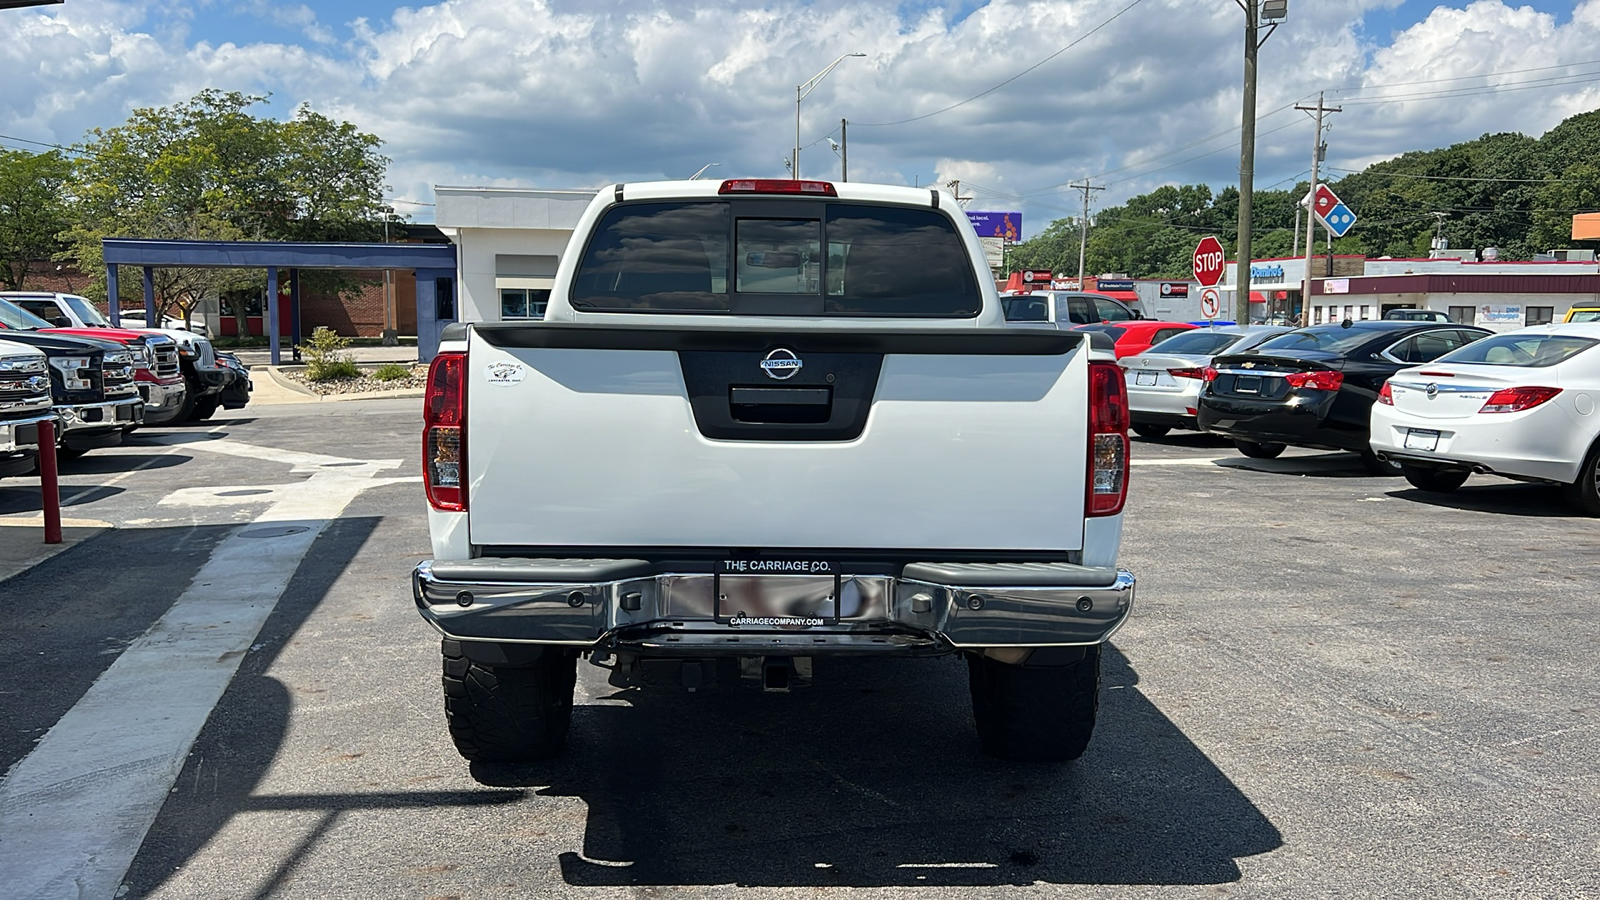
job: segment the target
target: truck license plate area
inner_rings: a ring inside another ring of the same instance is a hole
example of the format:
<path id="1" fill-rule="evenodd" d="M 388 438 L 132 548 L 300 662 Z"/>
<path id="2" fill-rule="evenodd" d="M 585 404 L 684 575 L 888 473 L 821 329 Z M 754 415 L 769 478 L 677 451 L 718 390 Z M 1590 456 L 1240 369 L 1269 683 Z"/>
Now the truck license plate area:
<path id="1" fill-rule="evenodd" d="M 838 564 L 815 560 L 764 559 L 722 560 L 718 562 L 713 583 L 714 617 L 717 622 L 734 627 L 779 628 L 809 627 L 838 624 L 841 578 Z"/>

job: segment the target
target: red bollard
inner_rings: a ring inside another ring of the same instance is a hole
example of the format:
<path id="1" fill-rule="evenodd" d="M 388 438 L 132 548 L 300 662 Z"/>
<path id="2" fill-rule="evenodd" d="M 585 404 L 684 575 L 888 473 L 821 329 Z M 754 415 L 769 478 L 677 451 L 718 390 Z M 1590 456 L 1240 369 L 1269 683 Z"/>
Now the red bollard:
<path id="1" fill-rule="evenodd" d="M 61 544 L 63 539 L 62 532 L 56 450 L 55 426 L 53 421 L 48 420 L 38 423 L 39 455 L 39 467 L 41 484 L 42 504 L 46 544 Z"/>

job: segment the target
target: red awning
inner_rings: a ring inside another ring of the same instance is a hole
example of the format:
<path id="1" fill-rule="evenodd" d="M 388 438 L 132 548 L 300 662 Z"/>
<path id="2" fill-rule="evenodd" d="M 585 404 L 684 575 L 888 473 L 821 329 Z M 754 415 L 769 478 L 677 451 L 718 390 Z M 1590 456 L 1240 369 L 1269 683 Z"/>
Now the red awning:
<path id="1" fill-rule="evenodd" d="M 1267 298 L 1260 292 L 1252 291 L 1250 294 L 1250 303 L 1260 303 L 1264 304 L 1267 302 Z"/>
<path id="2" fill-rule="evenodd" d="M 1132 291 L 1096 290 L 1092 292 L 1098 295 L 1108 296 L 1126 303 L 1134 303 L 1139 302 L 1139 297 L 1137 293 Z"/>

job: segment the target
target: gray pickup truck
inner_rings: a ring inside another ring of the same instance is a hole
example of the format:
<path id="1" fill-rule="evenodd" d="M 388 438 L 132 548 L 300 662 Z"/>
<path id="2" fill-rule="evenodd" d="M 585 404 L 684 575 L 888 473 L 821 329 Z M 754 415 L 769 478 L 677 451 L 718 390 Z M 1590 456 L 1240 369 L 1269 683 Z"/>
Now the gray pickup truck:
<path id="1" fill-rule="evenodd" d="M 583 217 L 560 264 L 544 321 L 453 325 L 430 369 L 425 405 L 424 470 L 434 557 L 414 568 L 414 602 L 443 636 L 445 709 L 455 745 L 470 760 L 523 761 L 558 753 L 567 735 L 578 658 L 610 669 L 612 684 L 702 687 L 724 684 L 783 690 L 824 676 L 827 658 L 962 655 L 968 660 L 974 717 L 985 750 L 1009 758 L 1071 760 L 1085 751 L 1096 717 L 1101 645 L 1128 617 L 1136 580 L 1116 565 L 1128 476 L 1127 405 L 1121 369 L 1083 333 L 1008 328 L 976 235 L 948 193 L 869 184 L 739 179 L 618 185 L 602 190 Z"/>

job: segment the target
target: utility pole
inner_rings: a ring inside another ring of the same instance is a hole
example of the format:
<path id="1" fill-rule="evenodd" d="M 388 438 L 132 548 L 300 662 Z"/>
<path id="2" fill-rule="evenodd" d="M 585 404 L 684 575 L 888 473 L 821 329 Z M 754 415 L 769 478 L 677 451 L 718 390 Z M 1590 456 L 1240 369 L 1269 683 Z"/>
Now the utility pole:
<path id="1" fill-rule="evenodd" d="M 841 118 L 841 158 L 842 162 L 841 171 L 841 182 L 848 182 L 848 144 L 847 129 L 848 123 L 846 119 Z"/>
<path id="2" fill-rule="evenodd" d="M 1080 222 L 1080 250 L 1078 270 L 1078 290 L 1084 290 L 1087 229 L 1091 192 L 1104 190 L 1105 186 L 1094 186 L 1087 179 L 1081 184 L 1068 184 L 1069 188 L 1082 191 L 1083 197 L 1083 213 Z"/>
<path id="3" fill-rule="evenodd" d="M 1255 143 L 1257 60 L 1258 51 L 1287 15 L 1287 0 L 1235 0 L 1246 15 L 1244 42 L 1245 55 L 1241 133 L 1239 204 L 1236 247 L 1237 254 L 1235 320 L 1243 326 L 1249 323 L 1252 210 Z M 1262 20 L 1271 22 L 1264 36 L 1258 33 Z"/>
<path id="4" fill-rule="evenodd" d="M 963 196 L 961 193 L 961 183 L 959 179 L 953 179 L 945 184 L 950 190 L 953 197 L 963 209 L 975 198 L 971 195 Z"/>
<path id="5" fill-rule="evenodd" d="M 1436 218 L 1436 234 L 1431 246 L 1430 258 L 1434 258 L 1434 253 L 1446 249 L 1444 240 L 1442 236 L 1442 228 L 1445 221 L 1449 216 L 1448 212 L 1436 212 L 1429 213 Z"/>
<path id="6" fill-rule="evenodd" d="M 1326 145 L 1322 138 L 1324 113 L 1341 112 L 1342 108 L 1325 106 L 1323 93 L 1319 92 L 1317 105 L 1313 107 L 1296 105 L 1296 109 L 1314 114 L 1315 125 L 1309 190 L 1305 198 L 1307 221 L 1306 233 L 1305 266 L 1301 298 L 1302 310 L 1310 309 L 1312 294 L 1312 265 L 1314 252 L 1316 219 L 1314 209 L 1314 199 L 1318 184 L 1319 166 L 1326 152 Z M 1331 235 L 1329 243 L 1331 253 Z"/>

